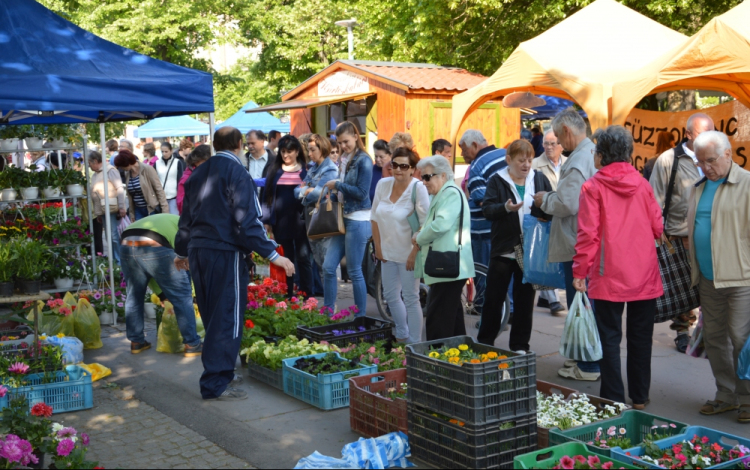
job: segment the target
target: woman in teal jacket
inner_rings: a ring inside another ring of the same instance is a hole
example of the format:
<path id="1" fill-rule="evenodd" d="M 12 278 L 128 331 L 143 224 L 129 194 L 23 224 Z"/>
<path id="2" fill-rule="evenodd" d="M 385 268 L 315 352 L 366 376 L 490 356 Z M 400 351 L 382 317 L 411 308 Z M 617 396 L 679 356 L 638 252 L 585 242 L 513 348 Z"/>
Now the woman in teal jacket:
<path id="1" fill-rule="evenodd" d="M 431 286 L 426 305 L 426 337 L 428 341 L 458 336 L 466 334 L 461 303 L 461 293 L 468 279 L 475 276 L 470 233 L 470 216 L 468 203 L 461 190 L 453 181 L 454 175 L 447 160 L 441 156 L 433 156 L 422 159 L 417 166 L 429 194 L 433 196 L 425 223 L 421 230 L 415 234 L 413 240 L 420 250 L 415 267 L 415 277 L 424 277 L 426 284 Z M 454 278 L 437 278 L 425 275 L 424 264 L 430 247 L 436 252 L 460 252 L 460 264 L 459 275 Z"/>

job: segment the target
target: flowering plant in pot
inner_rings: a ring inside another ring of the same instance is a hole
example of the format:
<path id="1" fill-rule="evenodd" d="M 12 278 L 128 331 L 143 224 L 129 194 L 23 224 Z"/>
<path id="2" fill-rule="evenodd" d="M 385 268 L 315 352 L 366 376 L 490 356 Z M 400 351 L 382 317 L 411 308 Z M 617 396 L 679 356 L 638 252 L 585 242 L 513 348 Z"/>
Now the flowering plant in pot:
<path id="1" fill-rule="evenodd" d="M 15 263 L 16 265 L 18 253 L 12 249 L 13 244 L 7 241 L 0 241 L 0 297 L 7 297 L 13 295 L 13 274 Z"/>
<path id="2" fill-rule="evenodd" d="M 33 459 L 29 458 L 29 463 L 37 464 L 43 461 L 44 454 L 52 452 L 54 448 L 50 438 L 52 434 L 52 423 L 49 419 L 52 415 L 53 408 L 42 402 L 35 404 L 29 411 L 29 403 L 24 395 L 11 396 L 8 406 L 2 410 L 2 419 L 0 423 L 0 434 L 7 435 L 14 435 L 26 441 L 32 449 Z"/>
<path id="3" fill-rule="evenodd" d="M 98 463 L 86 460 L 86 454 L 90 441 L 89 436 L 85 433 L 78 434 L 77 430 L 71 427 L 65 427 L 55 422 L 52 427 L 52 444 L 55 450 L 51 452 L 55 468 L 65 468 L 88 469 L 97 468 Z"/>
<path id="4" fill-rule="evenodd" d="M 64 221 L 50 226 L 43 234 L 44 240 L 55 246 L 62 245 L 88 244 L 91 240 L 90 232 L 79 216 L 75 216 Z"/>
<path id="5" fill-rule="evenodd" d="M 83 267 L 81 260 L 76 256 L 75 252 L 63 252 L 55 254 L 50 266 L 49 273 L 58 289 L 71 288 L 76 280 L 82 279 L 84 274 Z"/>
<path id="6" fill-rule="evenodd" d="M 107 288 L 90 291 L 81 291 L 78 295 L 78 299 L 83 298 L 87 300 L 99 316 L 103 313 L 112 311 L 112 290 Z M 120 287 L 114 289 L 115 305 L 115 311 L 118 315 L 118 319 L 125 316 L 125 306 L 126 296 L 125 283 L 121 282 Z"/>

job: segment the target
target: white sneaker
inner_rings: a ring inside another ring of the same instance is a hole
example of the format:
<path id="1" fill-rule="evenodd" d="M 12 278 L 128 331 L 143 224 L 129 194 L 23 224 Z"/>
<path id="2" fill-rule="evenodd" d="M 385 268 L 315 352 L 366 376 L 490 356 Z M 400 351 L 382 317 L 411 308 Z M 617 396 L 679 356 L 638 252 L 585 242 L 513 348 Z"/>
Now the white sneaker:
<path id="1" fill-rule="evenodd" d="M 564 361 L 564 368 L 571 368 L 577 366 L 577 361 L 575 360 L 569 360 L 571 359 Z"/>
<path id="2" fill-rule="evenodd" d="M 527 352 L 523 350 L 520 350 L 516 351 L 512 351 L 515 353 L 519 355 L 523 355 L 527 354 Z"/>
<path id="3" fill-rule="evenodd" d="M 599 380 L 601 373 L 590 373 L 579 370 L 581 369 L 577 365 L 570 368 L 563 368 L 558 370 L 558 375 L 565 378 L 569 378 L 574 380 L 585 381 L 595 381 Z"/>

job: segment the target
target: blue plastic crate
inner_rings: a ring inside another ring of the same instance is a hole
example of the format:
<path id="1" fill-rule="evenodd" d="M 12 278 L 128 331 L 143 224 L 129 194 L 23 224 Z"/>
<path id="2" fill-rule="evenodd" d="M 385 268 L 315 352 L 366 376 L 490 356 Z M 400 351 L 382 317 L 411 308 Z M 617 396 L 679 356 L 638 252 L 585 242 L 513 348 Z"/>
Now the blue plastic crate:
<path id="1" fill-rule="evenodd" d="M 294 363 L 302 357 L 283 359 L 283 371 L 284 393 L 324 410 L 330 410 L 349 406 L 349 378 L 365 375 L 377 373 L 377 365 L 367 366 L 359 364 L 360 369 L 351 371 L 328 374 L 321 374 L 315 376 L 294 368 Z M 330 353 L 322 353 L 303 357 L 320 359 Z M 346 361 L 338 353 L 334 353 L 342 361 Z"/>
<path id="2" fill-rule="evenodd" d="M 17 388 L 9 388 L 7 396 L 0 398 L 0 409 L 7 407 L 9 398 L 20 396 L 26 396 L 30 408 L 34 405 L 42 402 L 52 407 L 54 414 L 93 408 L 93 391 L 91 374 L 79 366 L 73 365 L 66 367 L 64 371 L 53 372 L 53 383 L 44 383 L 46 374 L 30 374 L 27 378 L 29 385 Z"/>
<path id="3" fill-rule="evenodd" d="M 726 449 L 730 449 L 740 444 L 746 447 L 750 448 L 750 439 L 729 434 L 709 428 L 698 426 L 691 426 L 686 428 L 683 434 L 660 440 L 654 443 L 661 449 L 665 449 L 670 447 L 674 444 L 691 439 L 696 435 L 700 437 L 707 436 L 712 443 L 716 442 Z M 645 447 L 640 446 L 624 450 L 618 447 L 611 449 L 612 457 L 620 461 L 629 463 L 644 468 L 657 469 L 664 468 L 647 463 L 637 458 L 643 455 L 645 451 Z M 749 456 L 747 456 L 705 468 L 735 468 L 739 462 Z"/>

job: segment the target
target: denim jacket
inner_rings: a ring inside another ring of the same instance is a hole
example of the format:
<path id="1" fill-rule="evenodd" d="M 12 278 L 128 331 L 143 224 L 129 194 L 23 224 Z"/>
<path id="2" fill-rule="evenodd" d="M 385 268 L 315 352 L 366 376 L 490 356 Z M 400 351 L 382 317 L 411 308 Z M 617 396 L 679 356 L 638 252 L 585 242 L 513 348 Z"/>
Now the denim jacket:
<path id="1" fill-rule="evenodd" d="M 336 190 L 344 194 L 344 214 L 348 214 L 362 210 L 369 210 L 371 207 L 371 201 L 369 196 L 369 192 L 372 175 L 372 167 L 373 163 L 369 156 L 363 151 L 359 150 L 353 157 L 353 162 L 346 171 L 344 181 L 337 181 L 335 185 Z"/>
<path id="2" fill-rule="evenodd" d="M 300 198 L 301 191 L 311 187 L 314 190 L 301 199 L 303 206 L 315 205 L 322 191 L 325 184 L 329 181 L 336 178 L 338 174 L 338 167 L 329 158 L 325 158 L 323 162 L 318 165 L 313 163 L 308 172 L 303 182 L 305 186 L 296 188 L 294 192 L 295 197 Z"/>

